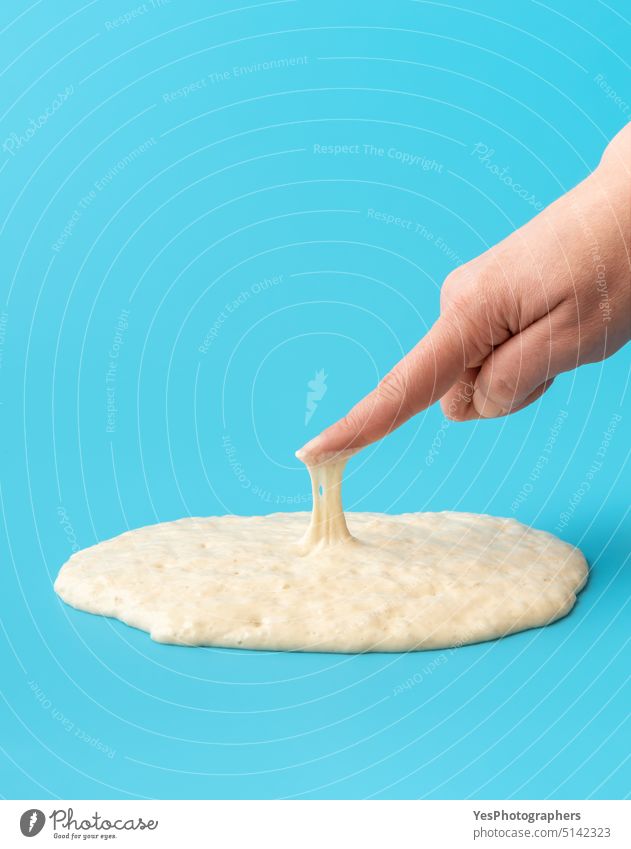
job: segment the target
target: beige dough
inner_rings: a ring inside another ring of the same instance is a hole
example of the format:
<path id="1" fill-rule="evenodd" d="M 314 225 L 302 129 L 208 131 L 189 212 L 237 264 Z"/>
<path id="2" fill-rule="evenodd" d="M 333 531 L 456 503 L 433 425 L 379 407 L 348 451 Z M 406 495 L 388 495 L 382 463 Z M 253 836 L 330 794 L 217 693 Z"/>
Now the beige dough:
<path id="1" fill-rule="evenodd" d="M 393 515 L 351 512 L 345 521 L 340 494 L 344 460 L 310 468 L 314 502 L 311 518 L 307 513 L 280 513 L 262 517 L 231 516 L 183 519 L 138 529 L 74 554 L 61 570 L 54 587 L 64 601 L 81 610 L 113 617 L 149 632 L 155 641 L 177 644 L 329 652 L 400 651 L 443 648 L 486 640 L 549 623 L 569 613 L 587 577 L 587 563 L 579 550 L 548 533 L 530 529 L 515 520 L 452 512 Z"/>

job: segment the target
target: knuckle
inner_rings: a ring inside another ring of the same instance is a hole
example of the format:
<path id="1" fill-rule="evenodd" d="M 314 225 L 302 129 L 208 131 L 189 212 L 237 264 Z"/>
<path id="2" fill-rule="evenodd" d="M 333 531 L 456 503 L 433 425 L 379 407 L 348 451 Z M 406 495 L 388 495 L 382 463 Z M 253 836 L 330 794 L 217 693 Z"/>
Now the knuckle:
<path id="1" fill-rule="evenodd" d="M 487 264 L 477 261 L 473 261 L 456 269 L 448 275 L 441 290 L 441 309 L 445 308 L 454 315 L 472 315 L 482 313 L 493 298 L 493 293 L 497 291 L 497 277 Z"/>
<path id="2" fill-rule="evenodd" d="M 492 307 L 498 299 L 500 284 L 498 278 L 492 271 L 487 268 L 482 268 L 471 285 L 468 294 L 469 307 L 475 309 L 480 315 L 488 313 L 489 307 Z"/>
<path id="3" fill-rule="evenodd" d="M 378 401 L 385 402 L 389 405 L 402 405 L 405 399 L 407 388 L 407 382 L 399 369 L 392 369 L 380 382 L 375 390 Z"/>
<path id="4" fill-rule="evenodd" d="M 389 429 L 394 427 L 411 416 L 414 411 L 410 408 L 409 393 L 409 381 L 401 368 L 396 368 L 386 375 L 375 389 L 375 415 L 380 420 L 380 424 Z"/>
<path id="5" fill-rule="evenodd" d="M 474 261 L 458 271 L 457 283 L 449 291 L 441 307 L 444 320 L 461 336 L 466 353 L 467 365 L 478 367 L 493 349 L 507 339 L 510 333 L 507 329 L 508 318 L 506 314 L 505 281 L 488 261 Z"/>
<path id="6" fill-rule="evenodd" d="M 451 305 L 455 297 L 461 290 L 464 283 L 465 275 L 463 271 L 463 267 L 459 267 L 448 274 L 443 283 L 440 292 L 440 304 L 442 309 Z"/>
<path id="7" fill-rule="evenodd" d="M 354 446 L 361 442 L 362 433 L 364 429 L 364 423 L 359 412 L 354 407 L 336 423 L 330 428 L 326 432 L 330 439 L 335 442 L 336 450 L 345 450 Z"/>
<path id="8" fill-rule="evenodd" d="M 353 407 L 339 422 L 339 426 L 341 430 L 347 437 L 352 438 L 361 433 L 363 422 L 361 414 L 357 407 Z"/>

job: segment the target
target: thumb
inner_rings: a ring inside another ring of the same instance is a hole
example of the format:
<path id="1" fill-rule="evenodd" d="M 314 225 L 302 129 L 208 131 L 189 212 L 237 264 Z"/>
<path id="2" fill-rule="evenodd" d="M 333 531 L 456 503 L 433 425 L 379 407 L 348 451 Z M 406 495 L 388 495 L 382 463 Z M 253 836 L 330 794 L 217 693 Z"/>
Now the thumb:
<path id="1" fill-rule="evenodd" d="M 499 417 L 521 408 L 537 398 L 559 373 L 577 367 L 576 353 L 570 345 L 563 343 L 560 332 L 555 332 L 553 315 L 549 315 L 534 323 L 493 350 L 483 363 L 476 380 L 472 400 L 473 406 L 480 416 L 486 418 Z"/>
<path id="2" fill-rule="evenodd" d="M 463 370 L 468 346 L 464 328 L 454 321 L 441 316 L 426 335 L 383 379 L 376 388 L 351 409 L 348 414 L 298 451 L 297 455 L 301 460 L 318 459 L 349 450 L 357 450 L 381 438 L 430 405 L 444 394 Z"/>

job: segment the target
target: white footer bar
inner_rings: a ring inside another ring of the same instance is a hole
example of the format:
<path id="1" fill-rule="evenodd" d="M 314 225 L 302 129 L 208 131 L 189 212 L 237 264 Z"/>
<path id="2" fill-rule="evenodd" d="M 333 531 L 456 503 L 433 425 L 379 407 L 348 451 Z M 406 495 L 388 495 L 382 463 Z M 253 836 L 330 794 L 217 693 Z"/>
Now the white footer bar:
<path id="1" fill-rule="evenodd" d="M 200 847 L 272 847 L 276 849 L 314 849 L 408 847 L 463 849 L 467 847 L 567 847 L 619 849 L 631 847 L 631 801 L 478 801 L 111 801 L 0 801 L 0 845 L 7 847 L 89 845 L 173 847 L 177 849 L 196 849 Z M 28 844 L 24 838 L 33 838 L 36 842 Z"/>

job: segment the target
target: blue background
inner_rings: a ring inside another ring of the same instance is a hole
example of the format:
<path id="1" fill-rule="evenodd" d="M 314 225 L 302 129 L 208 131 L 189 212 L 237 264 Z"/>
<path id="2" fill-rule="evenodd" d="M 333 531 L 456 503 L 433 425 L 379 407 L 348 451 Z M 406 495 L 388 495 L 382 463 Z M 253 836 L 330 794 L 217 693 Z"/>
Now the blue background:
<path id="1" fill-rule="evenodd" d="M 1 794 L 12 798 L 244 797 L 619 798 L 629 793 L 629 599 L 628 352 L 560 378 L 539 403 L 509 419 L 447 426 L 435 406 L 353 461 L 344 490 L 347 508 L 400 512 L 451 509 L 507 515 L 553 532 L 607 439 L 602 465 L 558 534 L 583 549 L 592 566 L 591 580 L 570 617 L 550 627 L 459 650 L 402 655 L 328 656 L 180 648 L 153 644 L 145 633 L 64 607 L 51 589 L 55 575 L 73 551 L 134 527 L 190 515 L 309 509 L 308 477 L 292 452 L 360 398 L 437 317 L 439 285 L 451 269 L 503 238 L 594 168 L 607 141 L 630 117 L 629 19 L 626 3 L 460 1 L 457 7 L 442 3 L 230 2 L 27 2 L 3 3 L 0 15 L 0 305 L 2 453 Z M 323 368 L 327 391 L 305 426 L 307 383 Z M 532 198 L 522 198 L 474 153 L 485 144 L 491 160 Z M 373 220 L 369 208 L 414 221 L 421 233 Z M 394 159 L 390 149 L 424 158 L 426 169 Z M 315 145 L 360 145 L 335 157 Z M 559 419 L 546 464 L 533 472 Z"/>

